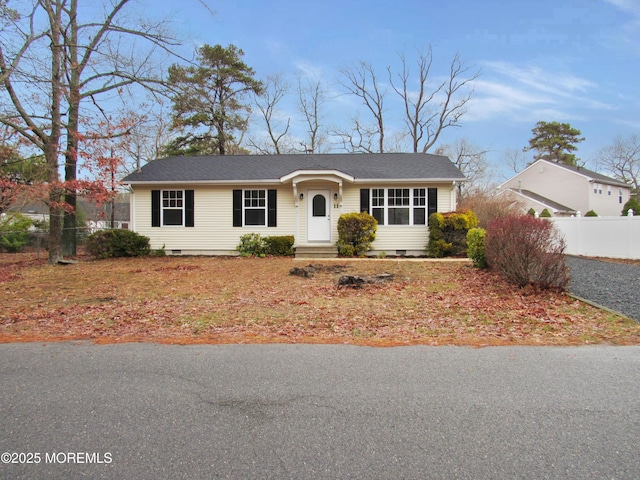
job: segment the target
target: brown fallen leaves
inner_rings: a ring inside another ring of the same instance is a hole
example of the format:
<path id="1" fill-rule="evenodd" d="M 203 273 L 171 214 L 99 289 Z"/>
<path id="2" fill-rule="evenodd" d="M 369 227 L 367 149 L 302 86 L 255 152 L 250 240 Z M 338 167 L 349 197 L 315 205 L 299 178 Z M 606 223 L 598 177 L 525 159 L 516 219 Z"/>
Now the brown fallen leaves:
<path id="1" fill-rule="evenodd" d="M 148 341 L 175 343 L 263 343 L 271 342 L 342 343 L 385 346 L 418 344 L 439 345 L 571 345 L 589 343 L 640 344 L 640 324 L 596 309 L 557 292 L 537 292 L 510 286 L 490 272 L 475 269 L 465 262 L 370 260 L 327 262 L 344 268 L 322 268 L 311 278 L 288 275 L 291 268 L 307 264 L 288 258 L 237 258 L 175 257 L 89 261 L 67 266 L 49 266 L 29 255 L 0 255 L 0 287 L 3 297 L 0 319 L 0 342 L 70 339 L 90 339 L 97 342 Z M 345 272 L 351 275 L 393 274 L 394 281 L 357 288 L 337 288 L 336 281 Z"/>

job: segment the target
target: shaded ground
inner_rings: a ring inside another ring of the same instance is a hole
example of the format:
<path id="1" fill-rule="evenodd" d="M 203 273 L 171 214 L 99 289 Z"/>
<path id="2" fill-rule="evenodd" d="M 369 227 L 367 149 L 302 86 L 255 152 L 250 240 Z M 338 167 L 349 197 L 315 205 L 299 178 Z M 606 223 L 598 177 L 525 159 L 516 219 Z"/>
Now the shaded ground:
<path id="1" fill-rule="evenodd" d="M 640 344 L 640 324 L 594 308 L 560 293 L 523 290 L 510 286 L 491 273 L 474 269 L 466 262 L 450 262 L 391 260 L 339 261 L 344 269 L 321 269 L 311 278 L 288 275 L 292 268 L 307 265 L 289 258 L 248 259 L 244 258 L 180 257 L 108 260 L 53 267 L 31 255 L 0 255 L 0 287 L 3 293 L 3 307 L 0 313 L 0 342 L 60 339 L 91 339 L 98 342 L 151 341 L 174 343 L 265 343 L 269 342 L 344 343 L 378 345 L 423 344 L 437 345 L 572 344 L 596 343 Z M 337 279 L 346 272 L 352 275 L 393 274 L 394 281 L 357 288 L 337 288 Z"/>

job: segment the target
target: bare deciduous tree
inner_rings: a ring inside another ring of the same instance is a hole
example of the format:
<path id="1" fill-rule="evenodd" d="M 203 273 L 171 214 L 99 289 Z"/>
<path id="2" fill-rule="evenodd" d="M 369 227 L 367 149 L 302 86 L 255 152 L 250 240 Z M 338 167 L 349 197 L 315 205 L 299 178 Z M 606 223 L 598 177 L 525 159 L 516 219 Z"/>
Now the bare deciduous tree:
<path id="1" fill-rule="evenodd" d="M 471 98 L 473 90 L 467 87 L 479 76 L 479 72 L 472 73 L 469 68 L 463 62 L 457 53 L 450 64 L 448 77 L 442 81 L 434 88 L 429 89 L 430 76 L 433 59 L 432 48 L 430 47 L 424 52 L 420 53 L 417 62 L 417 78 L 414 79 L 404 54 L 400 54 L 402 72 L 397 75 L 399 83 L 394 83 L 394 77 L 390 66 L 388 70 L 390 80 L 394 90 L 402 99 L 404 106 L 405 121 L 412 143 L 412 151 L 425 153 L 429 151 L 438 140 L 444 129 L 454 126 L 459 126 L 460 119 L 466 112 L 466 106 Z M 417 92 L 411 87 L 417 84 Z"/>
<path id="2" fill-rule="evenodd" d="M 505 163 L 509 168 L 510 171 L 517 173 L 521 172 L 532 160 L 526 156 L 523 150 L 517 149 L 508 149 L 504 151 L 503 158 Z"/>
<path id="3" fill-rule="evenodd" d="M 399 54 L 401 65 L 401 71 L 395 75 L 391 66 L 387 67 L 389 82 L 401 101 L 402 109 L 398 116 L 403 118 L 406 128 L 405 135 L 411 140 L 410 151 L 426 153 L 435 145 L 443 131 L 450 127 L 459 126 L 461 117 L 466 113 L 467 105 L 473 93 L 472 82 L 479 77 L 479 72 L 473 72 L 462 61 L 459 55 L 455 55 L 450 64 L 448 74 L 441 80 L 434 82 L 432 72 L 433 55 L 431 47 L 418 55 L 417 70 L 412 71 L 404 53 Z M 352 129 L 348 132 L 339 131 L 335 132 L 342 140 L 344 148 L 353 151 L 371 153 L 382 153 L 389 150 L 386 140 L 388 121 L 385 103 L 388 98 L 386 86 L 379 78 L 371 64 L 363 62 L 354 66 L 340 70 L 344 79 L 341 83 L 348 93 L 359 98 L 364 106 L 364 111 L 374 119 L 370 124 L 363 122 L 359 116 L 354 117 Z"/>
<path id="4" fill-rule="evenodd" d="M 602 149 L 599 155 L 600 163 L 616 178 L 631 185 L 635 194 L 638 194 L 640 185 L 640 135 L 633 134 L 626 137 L 619 136 L 615 138 L 613 144 Z"/>
<path id="5" fill-rule="evenodd" d="M 255 95 L 255 103 L 266 130 L 267 139 L 258 139 L 254 137 L 249 138 L 248 145 L 262 154 L 281 154 L 290 153 L 292 150 L 290 143 L 289 131 L 291 123 L 291 118 L 280 118 L 278 110 L 281 103 L 287 94 L 290 88 L 288 83 L 284 81 L 281 75 L 274 75 L 268 77 L 264 83 L 264 92 L 260 95 Z"/>
<path id="6" fill-rule="evenodd" d="M 303 79 L 298 76 L 298 110 L 302 116 L 306 131 L 306 137 L 302 142 L 303 151 L 306 153 L 323 153 L 326 149 L 327 140 L 322 123 L 323 110 L 324 106 L 328 101 L 326 91 L 320 79 Z"/>
<path id="7" fill-rule="evenodd" d="M 127 17 L 122 13 L 129 0 L 121 0 L 105 5 L 103 15 L 97 20 L 78 8 L 78 0 L 33 0 L 26 11 L 19 15 L 5 17 L 4 40 L 0 45 L 0 86 L 2 90 L 0 122 L 14 129 L 34 148 L 44 153 L 48 173 L 50 218 L 49 263 L 56 263 L 63 258 L 62 219 L 66 210 L 65 226 L 71 232 L 68 252 L 75 253 L 75 201 L 78 164 L 78 143 L 82 129 L 87 127 L 91 113 L 107 118 L 106 108 L 99 103 L 106 94 L 111 102 L 131 85 L 143 85 L 149 88 L 161 81 L 153 64 L 154 52 L 158 49 L 168 50 L 175 42 L 163 32 L 162 23 L 153 24 L 145 21 L 127 23 Z M 61 183 L 58 171 L 62 155 L 64 156 L 65 184 Z M 87 22 L 79 23 L 77 18 L 87 18 Z M 62 147 L 63 137 L 66 145 Z"/>
<path id="8" fill-rule="evenodd" d="M 482 183 L 487 180 L 488 168 L 488 164 L 486 155 L 489 151 L 471 143 L 466 139 L 462 138 L 451 144 L 442 145 L 436 149 L 435 154 L 448 156 L 450 159 L 467 178 L 465 185 L 465 190 L 470 190 L 476 188 L 480 188 Z M 458 193 L 462 194 L 462 184 L 458 184 Z"/>
<path id="9" fill-rule="evenodd" d="M 336 131 L 335 135 L 339 136 L 342 140 L 344 148 L 354 152 L 369 153 L 385 153 L 385 134 L 384 103 L 386 90 L 380 83 L 374 69 L 370 63 L 361 62 L 354 66 L 340 70 L 344 78 L 340 83 L 348 93 L 360 99 L 374 120 L 372 125 L 365 125 L 357 115 L 352 120 L 353 124 L 351 132 Z"/>

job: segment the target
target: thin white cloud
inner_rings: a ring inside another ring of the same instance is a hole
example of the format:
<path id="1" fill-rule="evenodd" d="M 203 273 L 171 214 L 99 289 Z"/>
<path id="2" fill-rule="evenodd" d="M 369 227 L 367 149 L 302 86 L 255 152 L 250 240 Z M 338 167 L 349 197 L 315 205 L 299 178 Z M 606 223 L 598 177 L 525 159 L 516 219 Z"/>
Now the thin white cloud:
<path id="1" fill-rule="evenodd" d="M 605 2 L 615 6 L 622 10 L 635 16 L 640 20 L 640 3 L 636 0 L 604 0 Z"/>
<path id="2" fill-rule="evenodd" d="M 610 33 L 608 42 L 614 41 L 615 44 L 621 45 L 633 48 L 636 52 L 640 52 L 640 43 L 637 37 L 640 32 L 640 2 L 637 0 L 602 0 L 606 3 L 615 7 L 623 12 L 625 16 L 625 20 L 623 24 L 615 30 Z"/>
<path id="3" fill-rule="evenodd" d="M 323 75 L 323 70 L 321 67 L 317 66 L 305 61 L 297 61 L 293 64 L 302 77 L 307 78 L 312 81 L 316 81 L 322 79 Z"/>
<path id="4" fill-rule="evenodd" d="M 609 110 L 613 108 L 594 97 L 598 90 L 598 86 L 595 82 L 570 74 L 551 71 L 536 65 L 516 65 L 505 62 L 486 62 L 482 65 L 483 75 L 474 83 L 475 93 L 469 111 L 465 119 L 469 121 L 487 120 L 497 118 L 528 122 L 542 118 L 565 119 L 587 119 L 591 110 Z"/>

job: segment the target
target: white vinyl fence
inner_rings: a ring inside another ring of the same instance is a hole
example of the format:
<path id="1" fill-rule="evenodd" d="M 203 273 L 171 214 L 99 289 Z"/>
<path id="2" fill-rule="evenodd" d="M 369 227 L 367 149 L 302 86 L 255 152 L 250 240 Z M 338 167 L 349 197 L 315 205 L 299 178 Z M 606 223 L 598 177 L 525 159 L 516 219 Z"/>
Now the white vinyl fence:
<path id="1" fill-rule="evenodd" d="M 566 249 L 565 253 L 575 255 L 631 259 L 640 259 L 640 216 L 622 216 L 618 217 L 556 217 L 552 219 L 557 228 L 564 236 L 566 243 Z"/>

